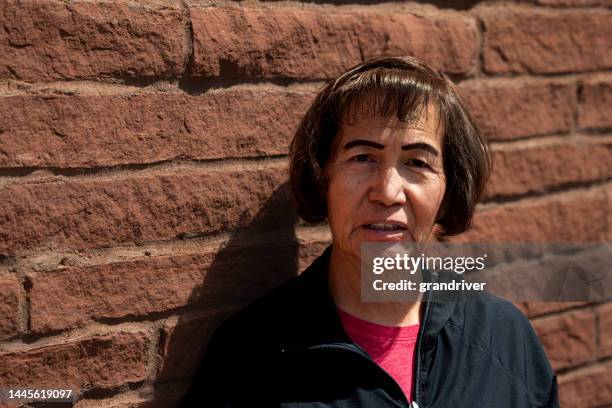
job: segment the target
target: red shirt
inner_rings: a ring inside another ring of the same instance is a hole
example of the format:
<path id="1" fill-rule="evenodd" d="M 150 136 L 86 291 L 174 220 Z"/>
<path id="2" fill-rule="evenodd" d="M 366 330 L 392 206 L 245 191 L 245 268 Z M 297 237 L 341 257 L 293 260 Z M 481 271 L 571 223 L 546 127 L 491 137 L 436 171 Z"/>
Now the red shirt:
<path id="1" fill-rule="evenodd" d="M 411 401 L 413 365 L 416 342 L 419 328 L 419 324 L 402 327 L 386 326 L 366 321 L 337 308 L 340 319 L 350 339 L 363 348 L 375 362 L 385 370 L 400 385 L 409 402 Z"/>

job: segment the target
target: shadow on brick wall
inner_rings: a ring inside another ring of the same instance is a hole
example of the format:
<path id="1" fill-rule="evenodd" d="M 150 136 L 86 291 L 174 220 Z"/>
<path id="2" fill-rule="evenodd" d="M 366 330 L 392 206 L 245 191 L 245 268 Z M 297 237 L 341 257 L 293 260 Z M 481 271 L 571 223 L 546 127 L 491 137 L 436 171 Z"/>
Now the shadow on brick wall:
<path id="1" fill-rule="evenodd" d="M 162 329 L 160 341 L 160 354 L 163 360 L 158 373 L 154 406 L 165 407 L 176 406 L 182 395 L 191 383 L 191 378 L 195 373 L 211 335 L 221 322 L 253 299 L 258 297 L 298 274 L 298 242 L 295 232 L 297 214 L 291 199 L 289 183 L 286 183 L 277 188 L 248 226 L 232 233 L 226 244 L 213 255 L 213 260 L 203 273 L 203 280 L 200 287 L 193 291 L 189 304 L 197 305 L 196 310 L 191 310 L 180 317 L 176 325 L 172 324 Z"/>

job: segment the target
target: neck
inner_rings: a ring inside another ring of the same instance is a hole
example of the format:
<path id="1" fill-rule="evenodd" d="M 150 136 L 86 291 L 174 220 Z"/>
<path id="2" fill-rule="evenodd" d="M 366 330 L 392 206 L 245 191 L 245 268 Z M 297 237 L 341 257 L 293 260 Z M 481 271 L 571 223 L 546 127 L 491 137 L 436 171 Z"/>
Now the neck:
<path id="1" fill-rule="evenodd" d="M 331 294 L 337 307 L 364 320 L 388 326 L 405 326 L 417 324 L 421 321 L 420 312 L 421 302 L 361 302 L 361 282 L 360 259 L 344 253 L 333 245 L 329 268 L 329 277 L 328 282 Z"/>

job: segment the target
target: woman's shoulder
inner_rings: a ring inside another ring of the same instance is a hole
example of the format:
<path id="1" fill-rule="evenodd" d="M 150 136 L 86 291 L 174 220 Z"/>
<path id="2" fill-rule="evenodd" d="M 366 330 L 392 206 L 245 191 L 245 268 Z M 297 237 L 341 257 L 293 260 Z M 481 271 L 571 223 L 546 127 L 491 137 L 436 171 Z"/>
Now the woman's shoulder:
<path id="1" fill-rule="evenodd" d="M 489 344 L 493 335 L 501 341 L 510 339 L 504 335 L 510 332 L 515 333 L 525 332 L 529 334 L 533 331 L 530 322 L 520 309 L 512 302 L 490 292 L 479 290 L 436 291 L 434 299 L 441 305 L 448 302 L 446 309 L 453 310 L 451 318 L 451 324 L 462 327 L 464 335 L 483 338 L 483 342 Z M 439 274 L 438 279 L 445 282 L 458 279 L 453 273 Z"/>
<path id="2" fill-rule="evenodd" d="M 317 289 L 312 282 L 318 271 L 308 270 L 286 281 L 275 288 L 254 299 L 231 315 L 216 329 L 214 336 L 228 342 L 248 336 L 251 343 L 261 343 L 270 344 L 280 337 L 300 320 L 300 316 L 307 312 L 308 307 L 313 303 Z"/>
<path id="3" fill-rule="evenodd" d="M 300 281 L 298 276 L 290 279 L 277 287 L 253 299 L 227 318 L 219 327 L 216 331 L 231 333 L 248 331 L 266 326 L 273 325 L 280 316 L 286 313 L 287 309 L 291 306 L 292 300 L 297 291 Z"/>
<path id="4" fill-rule="evenodd" d="M 466 333 L 476 334 L 484 338 L 483 341 L 489 344 L 492 342 L 511 342 L 515 341 L 518 335 L 533 337 L 536 336 L 535 332 L 529 320 L 521 310 L 512 302 L 491 293 L 482 292 L 462 303 L 462 315 L 463 325 L 466 329 Z"/>
<path id="5" fill-rule="evenodd" d="M 465 302 L 461 308 L 463 312 L 461 317 L 463 321 L 462 330 L 465 341 L 477 347 L 510 372 L 514 373 L 518 377 L 526 377 L 522 381 L 531 381 L 538 376 L 542 376 L 548 379 L 554 375 L 542 344 L 529 319 L 514 303 L 489 293 L 480 293 L 475 301 Z"/>

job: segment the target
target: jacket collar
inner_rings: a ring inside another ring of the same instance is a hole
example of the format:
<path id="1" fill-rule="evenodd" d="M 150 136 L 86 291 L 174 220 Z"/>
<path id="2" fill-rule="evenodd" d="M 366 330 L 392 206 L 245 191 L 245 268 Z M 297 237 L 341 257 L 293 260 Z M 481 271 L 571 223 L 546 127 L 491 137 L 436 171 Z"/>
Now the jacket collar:
<path id="1" fill-rule="evenodd" d="M 283 313 L 290 314 L 285 321 L 290 322 L 292 329 L 284 332 L 289 336 L 284 342 L 286 346 L 299 348 L 333 344 L 339 344 L 354 345 L 346 333 L 337 312 L 336 306 L 330 292 L 328 283 L 329 265 L 332 247 L 330 244 L 325 250 L 294 282 L 293 290 L 289 291 L 288 298 L 292 306 L 287 308 Z M 448 300 L 438 299 L 430 293 L 426 293 L 424 307 L 429 302 L 429 311 L 423 315 L 419 337 L 423 336 L 423 343 L 427 349 L 435 343 L 431 341 L 448 321 L 457 303 Z M 448 278 L 435 272 L 428 278 L 438 280 Z"/>

